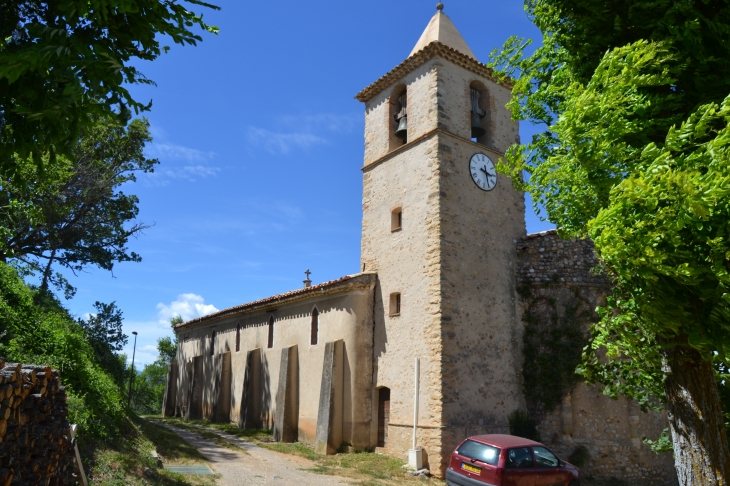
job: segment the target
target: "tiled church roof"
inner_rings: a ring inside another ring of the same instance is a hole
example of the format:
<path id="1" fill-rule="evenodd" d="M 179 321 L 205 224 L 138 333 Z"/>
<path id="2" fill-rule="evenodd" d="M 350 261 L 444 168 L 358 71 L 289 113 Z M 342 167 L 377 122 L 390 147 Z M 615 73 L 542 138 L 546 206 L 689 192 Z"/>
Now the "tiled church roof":
<path id="1" fill-rule="evenodd" d="M 174 326 L 173 329 L 177 331 L 181 330 L 203 322 L 238 313 L 253 310 L 259 307 L 269 307 L 273 304 L 278 304 L 298 298 L 305 298 L 310 296 L 310 294 L 323 293 L 347 282 L 354 283 L 361 281 L 368 283 L 375 280 L 376 273 L 372 272 L 368 272 L 359 274 L 349 275 L 344 277 L 308 287 L 302 288 L 279 294 L 259 300 L 243 304 L 222 310 L 215 313 L 191 320 Z"/>

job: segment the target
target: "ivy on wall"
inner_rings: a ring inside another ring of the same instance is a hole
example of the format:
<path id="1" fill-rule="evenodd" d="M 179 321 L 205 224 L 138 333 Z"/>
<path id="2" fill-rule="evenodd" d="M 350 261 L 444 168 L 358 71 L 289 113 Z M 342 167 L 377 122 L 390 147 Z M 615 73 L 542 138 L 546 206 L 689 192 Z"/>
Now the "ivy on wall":
<path id="1" fill-rule="evenodd" d="M 527 305 L 527 309 L 524 315 L 525 328 L 523 338 L 523 389 L 528 413 L 531 419 L 538 423 L 549 413 L 553 411 L 572 390 L 581 379 L 575 372 L 580 362 L 583 349 L 588 343 L 588 327 L 595 314 L 588 302 L 580 296 L 577 289 L 560 288 L 557 292 L 552 290 L 558 288 L 553 284 L 544 284 L 540 288 L 552 291 L 542 292 L 534 292 L 535 286 L 523 285 L 519 290 Z"/>

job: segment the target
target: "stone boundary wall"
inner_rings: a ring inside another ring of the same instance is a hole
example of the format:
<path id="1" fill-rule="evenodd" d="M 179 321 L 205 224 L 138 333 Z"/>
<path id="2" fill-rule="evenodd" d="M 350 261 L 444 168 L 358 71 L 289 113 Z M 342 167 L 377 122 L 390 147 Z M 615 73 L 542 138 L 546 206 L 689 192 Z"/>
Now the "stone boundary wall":
<path id="1" fill-rule="evenodd" d="M 78 479 L 73 445 L 67 419 L 68 411 L 65 388 L 60 384 L 60 372 L 44 366 L 24 365 L 17 363 L 5 363 L 4 359 L 0 357 L 0 485 L 34 485 L 53 486 L 77 484 Z"/>
<path id="2" fill-rule="evenodd" d="M 532 283 L 562 283 L 572 286 L 592 286 L 609 288 L 609 281 L 604 275 L 591 275 L 590 270 L 598 264 L 594 248 L 593 242 L 589 240 L 582 240 L 575 238 L 566 241 L 559 237 L 555 229 L 543 232 L 527 235 L 517 242 L 518 266 L 516 272 L 517 284 Z"/>
<path id="3" fill-rule="evenodd" d="M 538 425 L 542 441 L 566 461 L 581 446 L 589 453 L 586 462 L 579 466 L 585 477 L 607 480 L 613 477 L 621 481 L 610 484 L 629 484 L 633 486 L 668 486 L 678 484 L 671 454 L 656 455 L 642 442 L 641 437 L 657 438 L 668 424 L 665 413 L 642 413 L 633 402 L 624 398 L 613 400 L 603 395 L 596 386 L 589 387 L 580 382 L 569 395 L 563 397 L 563 403 L 544 417 Z M 590 270 L 598 265 L 592 241 L 576 239 L 562 240 L 554 230 L 524 236 L 516 242 L 517 259 L 516 278 L 522 315 L 540 313 L 544 322 L 551 322 L 550 316 L 541 315 L 552 312 L 559 319 L 569 307 L 583 309 L 586 321 L 581 323 L 587 334 L 590 324 L 589 314 L 598 319 L 593 309 L 603 304 L 611 289 L 610 282 L 605 276 L 592 274 Z"/>

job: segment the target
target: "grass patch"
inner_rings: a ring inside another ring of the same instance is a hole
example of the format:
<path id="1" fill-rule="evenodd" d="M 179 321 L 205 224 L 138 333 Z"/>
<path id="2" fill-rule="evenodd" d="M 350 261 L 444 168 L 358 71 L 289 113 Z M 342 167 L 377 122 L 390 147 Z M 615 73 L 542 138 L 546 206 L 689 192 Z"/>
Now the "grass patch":
<path id="1" fill-rule="evenodd" d="M 369 477 L 371 484 L 391 484 L 387 481 L 396 480 L 400 483 L 407 477 L 402 467 L 404 463 L 392 457 L 380 454 L 364 452 L 339 454 L 324 457 L 320 456 L 316 466 L 308 470 L 321 474 L 334 475 L 353 477 L 364 476 Z M 382 482 L 375 482 L 371 480 L 379 480 Z"/>
<path id="2" fill-rule="evenodd" d="M 312 467 L 303 469 L 309 472 L 326 475 L 340 476 L 356 480 L 359 486 L 391 486 L 411 483 L 441 485 L 445 484 L 442 480 L 431 478 L 424 480 L 407 475 L 403 468 L 404 462 L 386 455 L 367 452 L 340 453 L 335 455 L 325 456 L 318 454 L 310 447 L 302 443 L 281 443 L 273 441 L 272 432 L 268 430 L 240 429 L 234 424 L 222 424 L 199 420 L 191 420 L 186 422 L 179 418 L 164 418 L 164 422 L 174 426 L 201 433 L 200 426 L 221 431 L 235 436 L 261 447 L 275 452 L 303 457 L 313 462 Z"/>
<path id="3" fill-rule="evenodd" d="M 207 424 L 202 421 L 190 421 L 186 422 L 180 419 L 166 419 L 162 420 L 157 416 L 145 416 L 144 418 L 153 424 L 162 422 L 194 433 L 207 440 L 214 442 L 216 445 L 240 452 L 246 453 L 246 451 L 222 437 L 218 434 L 200 427 L 202 425 L 210 427 L 210 424 Z M 167 431 L 176 437 L 177 437 L 173 432 Z"/>
<path id="4" fill-rule="evenodd" d="M 80 453 L 91 486 L 137 486 L 153 484 L 164 486 L 214 486 L 217 476 L 205 475 L 180 475 L 157 467 L 156 460 L 152 455 L 152 451 L 156 451 L 164 463 L 180 465 L 193 464 L 207 464 L 207 460 L 192 446 L 183 441 L 171 431 L 157 424 L 149 422 L 135 415 L 130 415 L 123 422 L 119 436 L 104 441 L 80 438 Z"/>

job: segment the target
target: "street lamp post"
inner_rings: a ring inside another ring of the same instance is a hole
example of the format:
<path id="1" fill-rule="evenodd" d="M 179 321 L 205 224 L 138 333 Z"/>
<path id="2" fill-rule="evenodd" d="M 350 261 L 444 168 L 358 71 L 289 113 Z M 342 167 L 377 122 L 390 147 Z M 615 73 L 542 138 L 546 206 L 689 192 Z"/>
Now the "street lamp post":
<path id="1" fill-rule="evenodd" d="M 128 398 L 128 407 L 132 406 L 131 405 L 131 398 L 132 386 L 134 378 L 134 362 L 136 350 L 136 338 L 138 333 L 137 332 L 133 332 L 131 333 L 135 336 L 134 339 L 133 356 L 131 369 L 131 373 L 129 389 Z"/>

